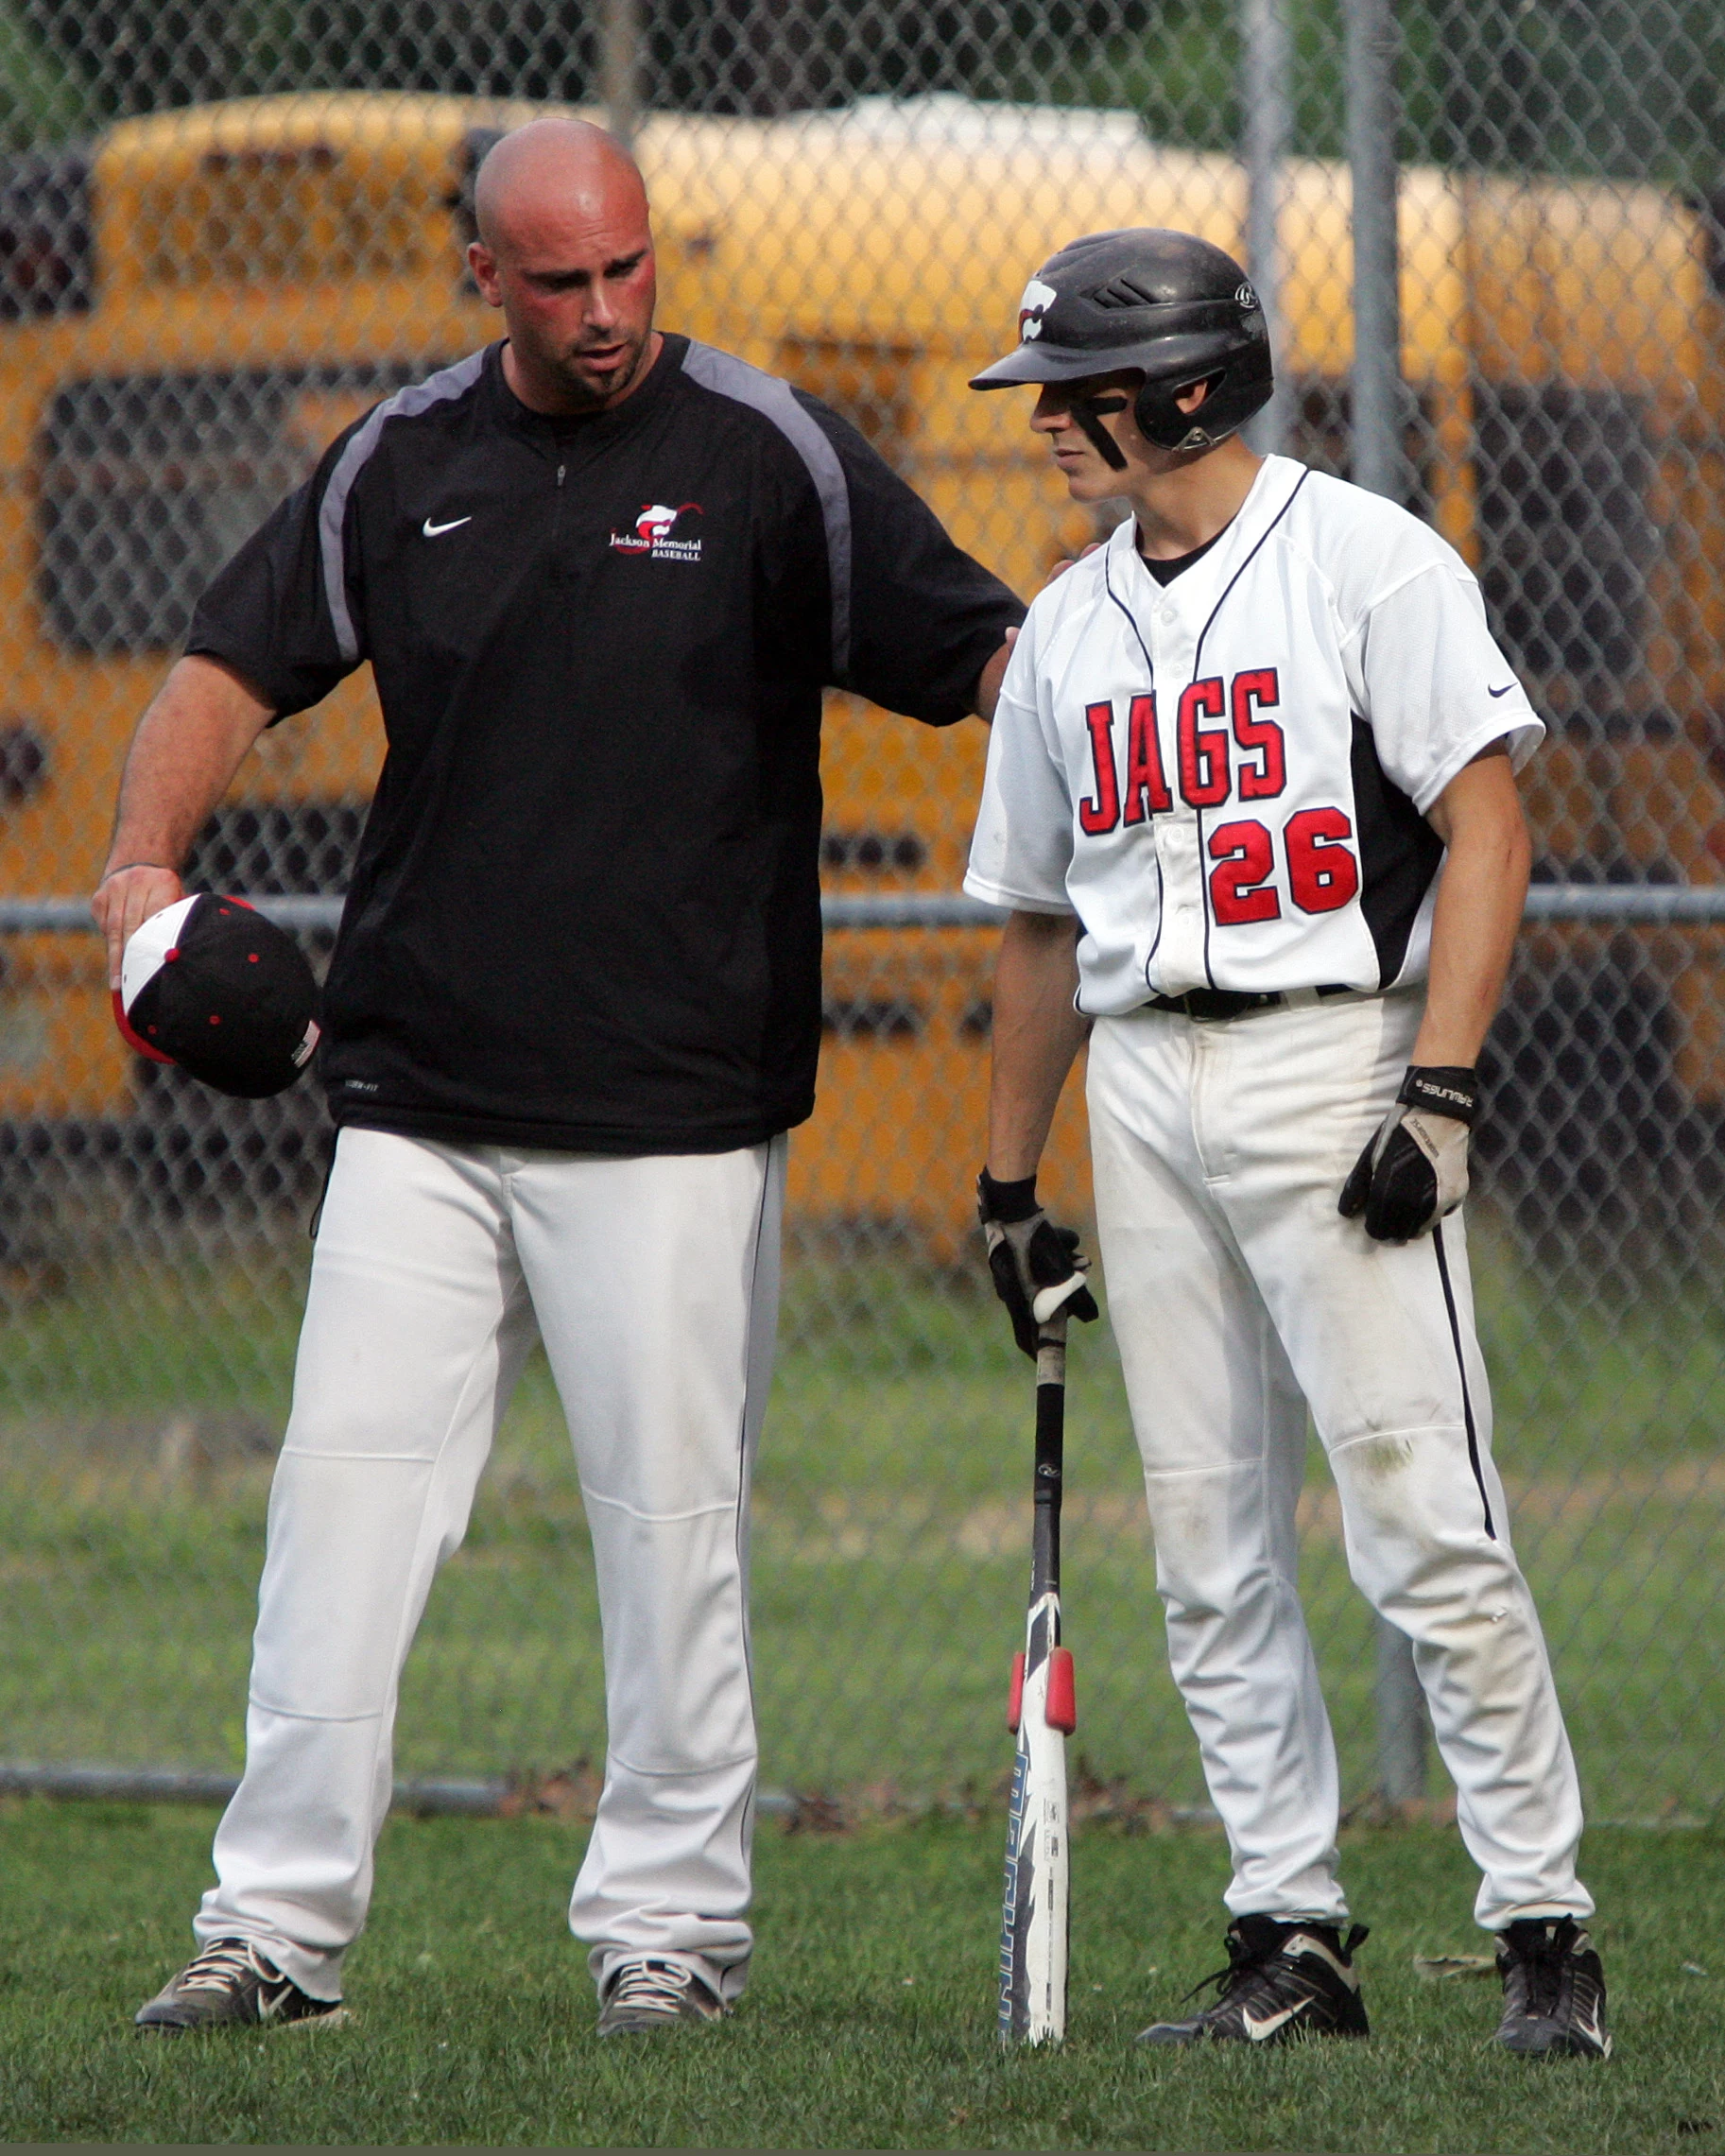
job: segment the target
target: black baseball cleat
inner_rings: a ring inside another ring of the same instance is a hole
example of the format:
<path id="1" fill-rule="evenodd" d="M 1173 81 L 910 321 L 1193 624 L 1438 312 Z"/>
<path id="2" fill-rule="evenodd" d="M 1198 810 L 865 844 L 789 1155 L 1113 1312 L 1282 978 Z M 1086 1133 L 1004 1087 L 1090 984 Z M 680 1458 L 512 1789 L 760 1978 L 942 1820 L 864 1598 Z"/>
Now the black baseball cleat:
<path id="1" fill-rule="evenodd" d="M 1589 1937 L 1570 1915 L 1558 1919 L 1525 1919 L 1512 1923 L 1497 1937 L 1496 1958 L 1505 1992 L 1505 2006 L 1495 2041 L 1506 2048 L 1521 2056 L 1609 2059 L 1613 2045 L 1606 2026 L 1606 1992 L 1599 1957 Z"/>
<path id="2" fill-rule="evenodd" d="M 1337 1925 L 1284 1922 L 1264 1914 L 1237 1917 L 1226 1934 L 1229 1966 L 1200 1980 L 1188 1997 L 1211 1983 L 1217 1985 L 1218 1997 L 1211 2007 L 1189 2019 L 1154 2024 L 1138 2034 L 1138 2043 L 1177 2045 L 1213 2041 L 1278 2044 L 1309 2036 L 1367 2037 L 1370 2026 L 1351 1958 L 1369 1934 L 1366 1926 L 1354 1924 L 1344 1942 Z"/>
<path id="3" fill-rule="evenodd" d="M 342 2002 L 314 1999 L 285 1975 L 249 1939 L 230 1938 L 211 1942 L 134 2017 L 139 2027 L 169 2035 L 220 2026 L 270 2027 L 293 2025 L 339 2026 L 350 2018 Z"/>
<path id="4" fill-rule="evenodd" d="M 701 1977 L 681 1961 L 645 1956 L 618 1965 L 602 1992 L 597 2032 L 600 2037 L 658 2031 L 687 2023 L 710 2023 L 722 2019 L 729 2010 L 723 2001 Z"/>

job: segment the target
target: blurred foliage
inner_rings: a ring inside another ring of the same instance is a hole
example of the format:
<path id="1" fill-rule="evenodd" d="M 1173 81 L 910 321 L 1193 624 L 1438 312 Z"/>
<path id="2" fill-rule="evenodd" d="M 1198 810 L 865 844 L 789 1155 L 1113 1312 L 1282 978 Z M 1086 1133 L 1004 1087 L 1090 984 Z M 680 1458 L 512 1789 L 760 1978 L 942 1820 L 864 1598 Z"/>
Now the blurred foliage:
<path id="1" fill-rule="evenodd" d="M 1714 186 L 1725 171 L 1725 10 L 1714 0 L 1525 0 L 1525 4 L 1478 5 L 1476 0 L 1401 0 L 1395 10 L 1401 36 L 1402 157 L 1406 162 L 1487 169 L 1524 168 Z M 1158 0 L 1143 27 L 1114 34 L 1082 71 L 1078 101 L 1135 108 L 1152 138 L 1199 148 L 1227 149 L 1241 136 L 1237 0 Z M 1346 100 L 1345 12 L 1341 0 L 1285 0 L 1294 50 L 1293 146 L 1298 154 L 1328 158 L 1345 155 Z"/>
<path id="2" fill-rule="evenodd" d="M 15 149 L 76 133 L 85 118 L 90 99 L 88 88 L 67 65 L 54 57 L 35 31 L 26 8 L 0 4 L 0 147 Z"/>
<path id="3" fill-rule="evenodd" d="M 1153 138 L 1199 147 L 1228 148 L 1239 139 L 1237 0 L 642 0 L 648 102 L 665 109 L 762 113 L 840 104 L 858 96 L 954 92 L 981 97 L 1136 109 Z M 300 88 L 399 89 L 578 100 L 595 95 L 600 9 L 595 0 L 16 0 L 0 14 L 0 130 L 39 137 L 122 112 Z M 1702 0 L 1400 0 L 1404 157 L 1412 162 L 1567 171 L 1715 186 L 1725 159 L 1725 8 Z M 1301 154 L 1340 156 L 1346 129 L 1343 0 L 1287 0 L 1295 50 L 1294 142 Z"/>

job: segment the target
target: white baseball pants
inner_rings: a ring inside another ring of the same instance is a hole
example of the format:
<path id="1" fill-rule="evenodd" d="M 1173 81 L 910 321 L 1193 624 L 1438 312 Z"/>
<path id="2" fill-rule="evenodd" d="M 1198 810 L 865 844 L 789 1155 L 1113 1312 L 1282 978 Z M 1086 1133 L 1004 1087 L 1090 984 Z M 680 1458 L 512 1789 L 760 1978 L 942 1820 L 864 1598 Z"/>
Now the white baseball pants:
<path id="1" fill-rule="evenodd" d="M 744 1987 L 756 1751 L 747 1611 L 749 1481 L 770 1376 L 777 1305 L 785 1140 L 725 1154 L 619 1159 L 441 1144 L 351 1128 L 341 1133 L 317 1241 L 289 1422 L 273 1485 L 249 1703 L 246 1772 L 215 1839 L 216 1878 L 195 1923 L 198 1940 L 250 1936 L 313 1997 L 339 1997 L 342 1955 L 363 1927 L 371 1887 L 373 1845 L 390 1802 L 397 1682 L 437 1568 L 462 1542 L 475 1486 L 538 1323 L 565 1410 L 594 1545 L 603 1633 L 609 1740 L 603 1793 L 569 1914 L 601 1987 L 619 1959 L 647 1951 L 684 1959 L 728 1998 Z"/>
<path id="2" fill-rule="evenodd" d="M 1337 1923 L 1347 1911 L 1337 1875 L 1338 1778 L 1334 1745 L 1297 1588 L 1296 1502 L 1303 1476 L 1308 1403 L 1338 1491 L 1352 1577 L 1380 1613 L 1410 1637 L 1440 1753 L 1457 1785 L 1459 1831 L 1483 1874 L 1475 1914 L 1491 1930 L 1524 1916 L 1592 1913 L 1574 1867 L 1582 1823 L 1578 1782 L 1536 1612 L 1510 1547 L 1504 1494 L 1492 1460 L 1489 1392 L 1475 1331 L 1461 1214 L 1409 1245 L 1378 1244 L 1336 1210 L 1340 1184 L 1398 1090 L 1422 1011 L 1419 995 L 1348 998 L 1214 1023 L 1154 1011 L 1097 1021 L 1089 1052 L 1088 1094 L 1101 1259 L 1145 1474 L 1172 1664 L 1233 1852 L 1230 1911 Z"/>

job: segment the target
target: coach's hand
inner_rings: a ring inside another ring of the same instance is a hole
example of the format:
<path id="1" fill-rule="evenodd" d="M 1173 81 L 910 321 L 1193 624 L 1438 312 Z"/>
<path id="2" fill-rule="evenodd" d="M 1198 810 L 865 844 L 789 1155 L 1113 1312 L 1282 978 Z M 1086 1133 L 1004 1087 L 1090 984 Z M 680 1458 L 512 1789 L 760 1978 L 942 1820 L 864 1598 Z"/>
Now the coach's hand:
<path id="1" fill-rule="evenodd" d="M 1095 541 L 1085 545 L 1076 557 L 1060 557 L 1049 565 L 1046 574 L 1046 583 L 1044 588 L 1057 580 L 1079 561 L 1087 559 L 1101 548 L 1103 542 Z"/>
<path id="2" fill-rule="evenodd" d="M 1030 1358 L 1037 1356 L 1037 1329 L 1062 1309 L 1082 1321 L 1093 1321 L 1100 1312 L 1084 1278 L 1090 1260 L 1078 1251 L 1078 1233 L 1055 1226 L 1037 1203 L 1034 1175 L 1018 1181 L 998 1182 L 984 1169 L 977 1180 L 978 1212 L 987 1243 L 988 1259 L 996 1292 L 1009 1314 L 1017 1345 Z"/>
<path id="3" fill-rule="evenodd" d="M 184 895 L 181 878 L 173 870 L 152 862 L 129 862 L 108 871 L 92 899 L 92 911 L 106 939 L 111 989 L 119 990 L 121 962 L 126 942 L 143 923 L 175 903 Z"/>
<path id="4" fill-rule="evenodd" d="M 1342 1216 L 1352 1218 L 1363 1213 L 1366 1232 L 1378 1241 L 1406 1242 L 1424 1234 L 1460 1203 L 1468 1188 L 1468 1138 L 1480 1106 L 1478 1080 L 1474 1067 L 1408 1066 L 1395 1103 L 1348 1175 L 1337 1204 Z"/>

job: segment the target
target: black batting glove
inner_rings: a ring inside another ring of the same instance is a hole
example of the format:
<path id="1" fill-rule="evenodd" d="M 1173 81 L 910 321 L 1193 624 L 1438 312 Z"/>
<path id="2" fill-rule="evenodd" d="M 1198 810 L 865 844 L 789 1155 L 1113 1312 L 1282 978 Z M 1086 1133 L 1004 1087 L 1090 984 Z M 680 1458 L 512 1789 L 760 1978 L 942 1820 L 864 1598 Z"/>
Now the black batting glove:
<path id="1" fill-rule="evenodd" d="M 1078 1232 L 1055 1226 L 1037 1203 L 1034 1175 L 1019 1181 L 998 1182 L 984 1169 L 977 1180 L 978 1210 L 996 1294 L 1008 1309 L 1018 1348 L 1034 1360 L 1038 1352 L 1038 1328 L 1062 1310 L 1082 1321 L 1095 1321 L 1100 1312 L 1084 1278 L 1090 1260 L 1078 1251 Z"/>
<path id="2" fill-rule="evenodd" d="M 1376 1240 L 1401 1243 L 1423 1236 L 1460 1203 L 1468 1188 L 1468 1136 L 1481 1106 L 1478 1080 L 1473 1066 L 1409 1066 L 1393 1106 L 1352 1169 L 1339 1196 L 1338 1211 L 1350 1219 L 1363 1213 L 1366 1232 Z"/>

